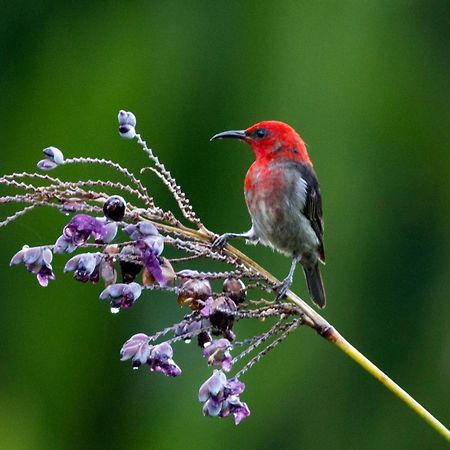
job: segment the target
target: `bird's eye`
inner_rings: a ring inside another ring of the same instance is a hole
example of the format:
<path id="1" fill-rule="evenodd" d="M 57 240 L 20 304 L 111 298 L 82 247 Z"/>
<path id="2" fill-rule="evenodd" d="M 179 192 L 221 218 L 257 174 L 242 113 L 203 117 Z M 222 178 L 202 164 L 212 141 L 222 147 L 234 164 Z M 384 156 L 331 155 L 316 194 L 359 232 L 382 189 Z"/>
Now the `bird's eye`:
<path id="1" fill-rule="evenodd" d="M 257 129 L 255 132 L 255 136 L 260 139 L 266 137 L 268 135 L 268 131 L 265 129 Z"/>

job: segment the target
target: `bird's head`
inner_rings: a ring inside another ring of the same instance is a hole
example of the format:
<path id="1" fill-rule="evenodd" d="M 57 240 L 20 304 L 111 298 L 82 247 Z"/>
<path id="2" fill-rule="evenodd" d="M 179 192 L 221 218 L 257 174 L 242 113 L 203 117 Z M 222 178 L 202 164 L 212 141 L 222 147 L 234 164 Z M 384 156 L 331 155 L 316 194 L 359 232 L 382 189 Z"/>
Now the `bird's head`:
<path id="1" fill-rule="evenodd" d="M 310 163 L 309 157 L 304 142 L 295 130 L 287 124 L 277 121 L 261 121 L 244 130 L 232 130 L 219 133 L 213 136 L 211 140 L 227 138 L 233 138 L 242 140 L 248 143 L 251 147 L 258 159 L 291 159 L 300 161 Z"/>

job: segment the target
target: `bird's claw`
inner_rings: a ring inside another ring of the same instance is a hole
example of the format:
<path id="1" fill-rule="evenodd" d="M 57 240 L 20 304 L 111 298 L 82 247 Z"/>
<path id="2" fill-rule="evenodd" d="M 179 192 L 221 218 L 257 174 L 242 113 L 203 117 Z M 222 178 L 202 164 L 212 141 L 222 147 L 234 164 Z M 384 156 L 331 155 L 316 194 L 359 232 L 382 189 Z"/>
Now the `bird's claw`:
<path id="1" fill-rule="evenodd" d="M 282 299 L 286 294 L 290 287 L 292 283 L 292 279 L 288 277 L 281 283 L 279 285 L 276 289 L 277 290 L 277 294 L 275 300 L 277 302 L 281 301 Z"/>
<path id="2" fill-rule="evenodd" d="M 229 235 L 226 233 L 216 238 L 212 243 L 212 248 L 215 248 L 220 249 L 224 247 L 226 245 L 229 238 Z"/>

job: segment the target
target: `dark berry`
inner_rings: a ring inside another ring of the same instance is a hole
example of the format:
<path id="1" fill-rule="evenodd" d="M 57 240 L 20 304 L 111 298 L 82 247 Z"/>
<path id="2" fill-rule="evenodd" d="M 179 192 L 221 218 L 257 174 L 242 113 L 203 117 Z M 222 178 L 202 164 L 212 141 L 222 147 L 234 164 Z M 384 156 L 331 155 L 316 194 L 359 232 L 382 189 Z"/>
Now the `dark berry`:
<path id="1" fill-rule="evenodd" d="M 108 218 L 114 221 L 118 221 L 122 220 L 125 214 L 126 204 L 124 199 L 120 196 L 115 195 L 108 198 L 104 204 L 103 209 L 104 215 Z"/>

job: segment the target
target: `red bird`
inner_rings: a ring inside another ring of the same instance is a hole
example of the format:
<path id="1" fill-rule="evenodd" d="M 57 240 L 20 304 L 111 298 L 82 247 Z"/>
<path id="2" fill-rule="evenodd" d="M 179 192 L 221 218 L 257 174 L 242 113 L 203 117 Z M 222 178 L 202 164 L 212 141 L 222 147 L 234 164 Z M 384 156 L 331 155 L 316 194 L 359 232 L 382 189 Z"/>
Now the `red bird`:
<path id="1" fill-rule="evenodd" d="M 292 258 L 292 264 L 288 275 L 278 287 L 277 301 L 284 296 L 292 283 L 297 261 L 302 264 L 311 298 L 316 305 L 322 308 L 326 305 L 326 298 L 318 262 L 325 262 L 323 239 L 323 227 L 321 196 L 318 181 L 303 140 L 288 124 L 276 121 L 262 121 L 245 130 L 226 131 L 215 135 L 210 139 L 235 138 L 247 142 L 255 153 L 256 159 L 247 172 L 245 179 L 245 197 L 248 209 L 252 219 L 252 227 L 248 232 L 239 234 L 233 233 L 225 233 L 214 241 L 213 246 L 220 247 L 225 245 L 229 238 L 243 238 L 252 243 L 261 242 Z"/>

